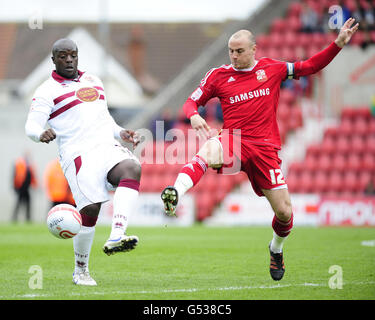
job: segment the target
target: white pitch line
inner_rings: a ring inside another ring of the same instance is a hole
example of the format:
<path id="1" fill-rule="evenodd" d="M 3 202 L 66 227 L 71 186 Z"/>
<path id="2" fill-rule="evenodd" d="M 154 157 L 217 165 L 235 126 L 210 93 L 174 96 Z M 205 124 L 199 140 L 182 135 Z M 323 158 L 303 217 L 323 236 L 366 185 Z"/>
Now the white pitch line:
<path id="1" fill-rule="evenodd" d="M 305 282 L 300 284 L 281 284 L 271 285 L 249 286 L 232 286 L 228 287 L 206 288 L 187 288 L 175 289 L 153 290 L 124 291 L 120 291 L 104 292 L 96 291 L 92 292 L 88 291 L 84 293 L 68 293 L 67 296 L 71 296 L 102 295 L 112 294 L 116 295 L 125 294 L 152 294 L 175 293 L 193 292 L 208 291 L 236 291 L 243 290 L 266 289 L 273 289 L 291 287 L 328 287 L 328 284 L 309 283 Z M 40 294 L 35 293 L 30 294 L 7 296 L 0 296 L 0 299 L 30 298 L 51 298 L 58 295 L 52 294 Z M 369 281 L 365 282 L 362 281 L 358 282 L 344 282 L 344 287 L 350 285 L 368 285 L 374 284 L 375 286 L 375 281 Z"/>

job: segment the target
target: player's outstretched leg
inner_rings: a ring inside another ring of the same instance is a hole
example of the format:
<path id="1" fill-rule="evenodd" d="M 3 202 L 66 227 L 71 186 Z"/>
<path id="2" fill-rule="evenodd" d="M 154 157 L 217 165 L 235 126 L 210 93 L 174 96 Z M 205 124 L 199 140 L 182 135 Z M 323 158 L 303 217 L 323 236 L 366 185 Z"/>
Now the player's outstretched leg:
<path id="1" fill-rule="evenodd" d="M 135 209 L 138 198 L 139 190 L 139 181 L 132 179 L 122 179 L 120 182 L 114 194 L 113 205 L 114 210 L 112 220 L 112 227 L 110 236 L 103 247 L 104 254 L 111 255 L 120 252 L 127 252 L 135 249 L 139 241 L 138 237 L 133 235 L 131 236 L 126 235 L 126 231 L 128 224 L 128 220 L 131 214 Z"/>
<path id="2" fill-rule="evenodd" d="M 272 224 L 274 230 L 273 237 L 269 245 L 270 257 L 270 274 L 273 280 L 278 281 L 282 279 L 284 275 L 285 271 L 283 256 L 283 244 L 290 232 L 293 226 L 293 213 L 289 220 L 284 222 L 278 219 L 275 214 Z"/>
<path id="3" fill-rule="evenodd" d="M 178 202 L 178 193 L 177 189 L 173 186 L 168 186 L 162 191 L 161 198 L 164 204 L 164 208 L 165 212 L 168 216 L 176 216 L 176 209 Z"/>
<path id="4" fill-rule="evenodd" d="M 273 280 L 278 281 L 282 279 L 285 272 L 285 269 L 283 257 L 283 252 L 277 253 L 272 252 L 269 244 L 270 260 L 270 274 Z"/>
<path id="5" fill-rule="evenodd" d="M 107 240 L 103 247 L 103 251 L 108 255 L 110 255 L 114 254 L 118 252 L 126 252 L 130 251 L 134 249 L 138 243 L 139 240 L 137 236 L 134 236 L 120 235 L 116 238 L 111 238 Z"/>
<path id="6" fill-rule="evenodd" d="M 175 182 L 174 186 L 169 186 L 165 188 L 162 192 L 161 197 L 163 202 L 166 215 L 171 216 L 175 216 L 176 209 L 178 201 L 188 190 L 197 184 L 207 170 L 208 166 L 206 162 L 202 156 L 195 155 L 192 160 L 183 166 L 179 173 Z"/>

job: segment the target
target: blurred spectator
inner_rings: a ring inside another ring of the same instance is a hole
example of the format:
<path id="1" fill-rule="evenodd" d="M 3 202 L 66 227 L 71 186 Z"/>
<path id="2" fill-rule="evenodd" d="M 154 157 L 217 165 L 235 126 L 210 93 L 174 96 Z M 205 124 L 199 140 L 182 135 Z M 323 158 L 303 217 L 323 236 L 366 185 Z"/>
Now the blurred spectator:
<path id="1" fill-rule="evenodd" d="M 361 49 L 365 50 L 367 47 L 373 44 L 371 39 L 369 31 L 366 30 L 365 32 L 364 30 L 362 42 L 360 44 Z"/>
<path id="2" fill-rule="evenodd" d="M 374 182 L 375 178 L 373 178 L 373 180 L 372 178 L 366 187 L 365 191 L 365 195 L 374 196 L 375 196 L 375 189 Z"/>
<path id="3" fill-rule="evenodd" d="M 62 170 L 58 160 L 56 159 L 48 164 L 45 171 L 44 176 L 44 180 L 46 188 L 48 198 L 50 201 L 52 207 L 59 204 L 66 203 L 75 206 L 75 202 L 73 198 L 72 194 L 67 181 Z"/>
<path id="4" fill-rule="evenodd" d="M 31 162 L 30 155 L 26 151 L 24 156 L 17 158 L 14 164 L 13 171 L 13 187 L 16 193 L 17 198 L 13 213 L 12 219 L 13 223 L 18 221 L 18 214 L 21 206 L 25 206 L 25 220 L 30 223 L 31 219 L 31 206 L 30 187 L 37 188 L 37 181 L 34 167 Z"/>
<path id="5" fill-rule="evenodd" d="M 302 26 L 301 29 L 302 32 L 310 33 L 315 32 L 319 30 L 319 17 L 317 12 L 307 4 L 303 2 L 302 7 L 302 9 L 300 17 Z"/>
<path id="6" fill-rule="evenodd" d="M 349 18 L 353 16 L 351 16 L 351 12 L 350 10 L 347 6 L 343 0 L 340 0 L 339 3 L 340 8 L 341 6 L 342 12 L 342 21 L 343 23 L 349 19 Z M 340 28 L 342 27 L 340 26 L 339 26 Z"/>
<path id="7" fill-rule="evenodd" d="M 361 21 L 363 29 L 366 30 L 375 30 L 375 9 L 374 4 L 370 1 L 368 2 L 362 2 L 363 16 L 363 20 Z"/>

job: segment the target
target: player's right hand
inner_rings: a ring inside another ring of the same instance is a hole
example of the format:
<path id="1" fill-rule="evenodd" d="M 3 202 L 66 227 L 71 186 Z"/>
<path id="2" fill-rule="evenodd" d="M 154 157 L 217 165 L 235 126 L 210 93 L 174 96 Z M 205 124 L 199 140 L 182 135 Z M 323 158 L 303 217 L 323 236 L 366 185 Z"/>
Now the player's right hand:
<path id="1" fill-rule="evenodd" d="M 200 115 L 196 114 L 190 117 L 190 119 L 192 128 L 197 131 L 198 136 L 202 139 L 208 139 L 210 136 L 210 128 L 206 122 Z"/>
<path id="2" fill-rule="evenodd" d="M 47 143 L 47 144 L 52 141 L 56 138 L 56 134 L 52 128 L 45 130 L 40 136 L 39 140 L 41 141 L 39 142 Z"/>

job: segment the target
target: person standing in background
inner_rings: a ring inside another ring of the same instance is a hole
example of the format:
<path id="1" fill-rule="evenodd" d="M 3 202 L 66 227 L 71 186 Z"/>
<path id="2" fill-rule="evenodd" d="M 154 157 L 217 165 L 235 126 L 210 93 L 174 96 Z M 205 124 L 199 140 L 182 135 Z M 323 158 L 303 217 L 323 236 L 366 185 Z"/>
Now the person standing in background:
<path id="1" fill-rule="evenodd" d="M 13 168 L 13 188 L 17 196 L 16 203 L 13 212 L 12 219 L 13 223 L 18 221 L 18 214 L 20 210 L 21 206 L 25 206 L 25 219 L 27 222 L 31 222 L 31 204 L 30 187 L 37 188 L 37 181 L 36 177 L 35 170 L 31 162 L 29 154 L 26 152 L 24 155 L 16 159 Z"/>
<path id="2" fill-rule="evenodd" d="M 58 159 L 53 159 L 47 166 L 44 175 L 44 181 L 46 189 L 48 199 L 50 200 L 51 207 L 59 204 L 66 203 L 74 206 L 76 205 L 71 192 L 70 188 L 66 179 L 63 172 Z"/>

